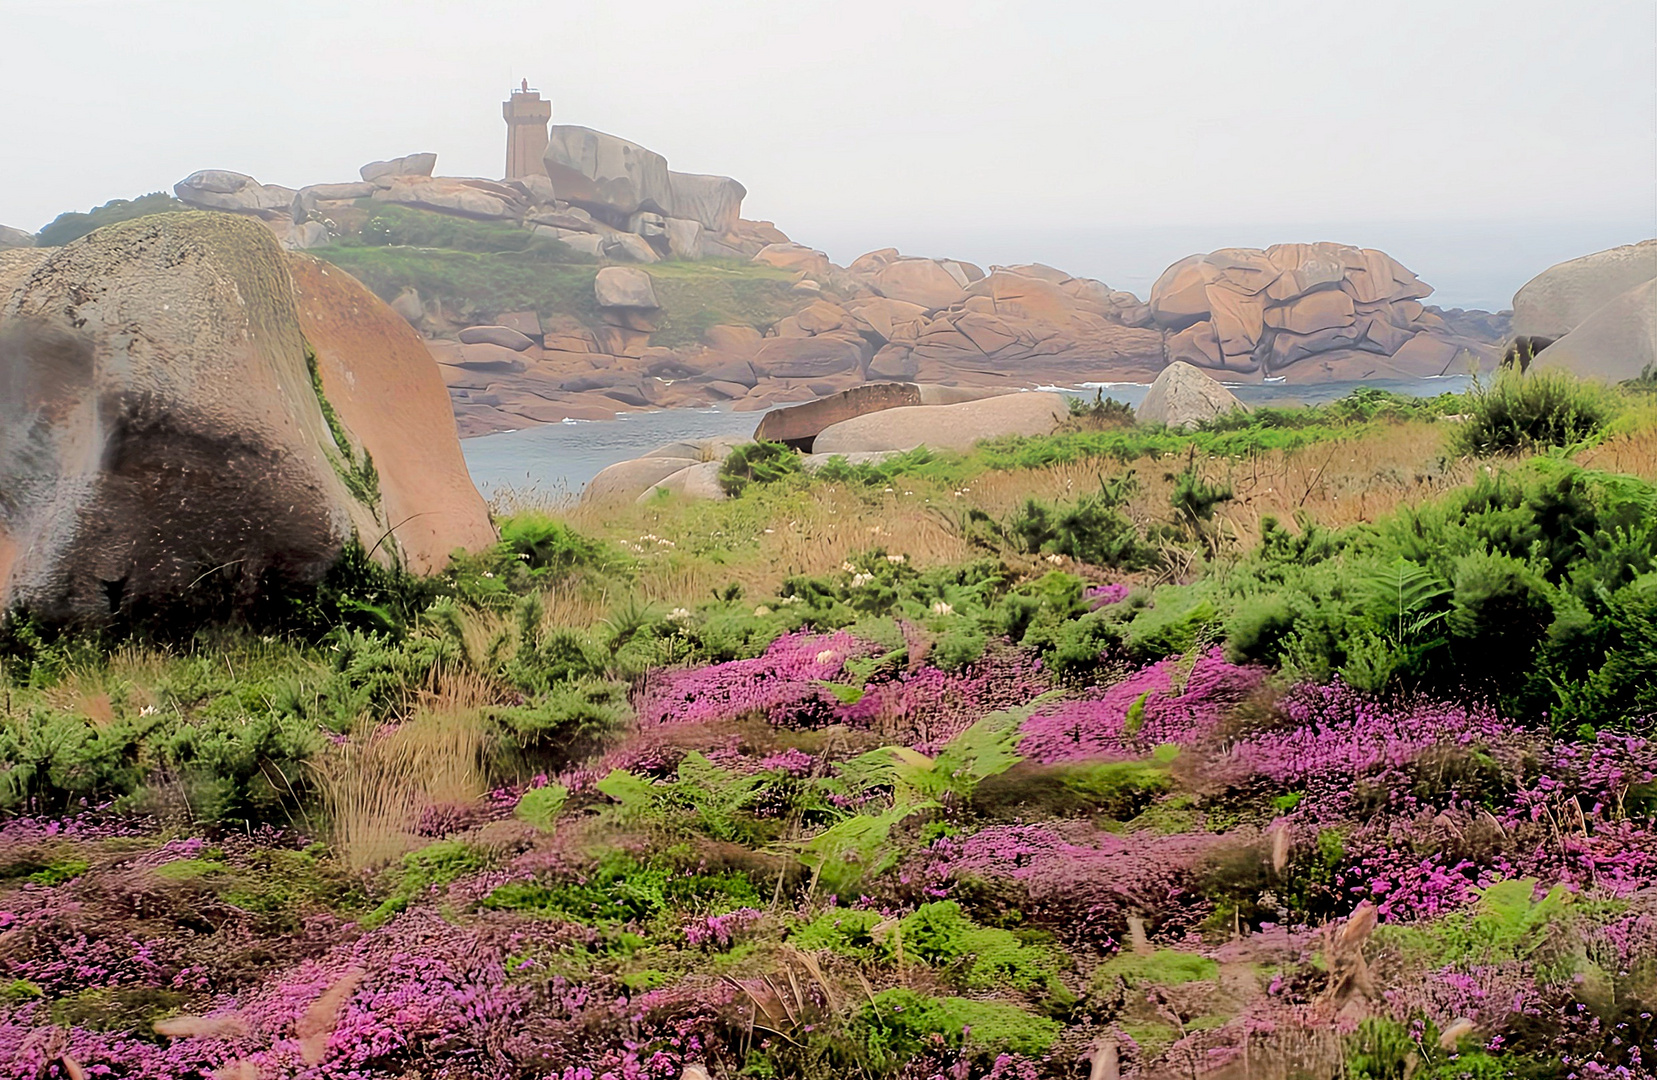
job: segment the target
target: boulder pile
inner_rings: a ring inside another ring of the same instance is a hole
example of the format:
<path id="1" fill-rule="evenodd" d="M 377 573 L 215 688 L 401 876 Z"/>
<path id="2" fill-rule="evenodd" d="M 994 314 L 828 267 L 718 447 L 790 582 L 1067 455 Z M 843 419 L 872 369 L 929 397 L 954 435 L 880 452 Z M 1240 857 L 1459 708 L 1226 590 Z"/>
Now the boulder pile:
<path id="1" fill-rule="evenodd" d="M 338 269 L 282 250 L 268 230 L 246 216 L 174 212 L 109 226 L 59 249 L 25 248 L 0 254 L 0 608 L 25 609 L 46 623 L 91 625 L 180 611 L 193 619 L 230 617 L 256 608 L 276 592 L 320 580 L 353 537 L 379 561 L 425 572 L 440 569 L 455 548 L 477 549 L 495 540 L 486 508 L 466 473 L 441 379 L 417 335 L 365 287 Z"/>
<path id="2" fill-rule="evenodd" d="M 1487 364 L 1495 357 L 1492 342 L 1458 335 L 1440 314 L 1420 304 L 1433 290 L 1384 252 L 1332 243 L 1274 245 L 1266 250 L 1235 248 L 1185 258 L 1167 269 L 1152 287 L 1149 306 L 1152 323 L 1167 333 L 1166 358 L 1211 370 L 1272 375 L 1291 370 L 1324 378 L 1419 377 L 1446 374 L 1459 358 Z"/>
<path id="3" fill-rule="evenodd" d="M 739 214 L 746 189 L 729 177 L 670 172 L 663 157 L 625 140 L 586 128 L 554 125 L 545 161 L 549 175 L 505 180 L 434 175 L 438 155 L 429 151 L 363 165 L 359 181 L 316 184 L 297 189 L 262 183 L 243 173 L 214 169 L 197 171 L 174 186 L 176 198 L 192 207 L 244 214 L 262 219 L 288 249 L 305 249 L 333 242 L 340 234 L 339 223 L 364 199 L 476 220 L 512 221 L 590 255 L 621 262 L 653 263 L 662 259 L 751 258 L 767 246 L 788 241 L 771 223 L 744 221 Z"/>

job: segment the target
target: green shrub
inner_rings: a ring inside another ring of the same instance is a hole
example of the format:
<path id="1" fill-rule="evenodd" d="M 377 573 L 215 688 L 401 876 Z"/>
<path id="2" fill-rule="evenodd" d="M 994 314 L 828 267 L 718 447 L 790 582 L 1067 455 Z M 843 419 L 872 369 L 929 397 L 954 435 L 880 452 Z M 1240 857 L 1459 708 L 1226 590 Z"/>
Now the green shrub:
<path id="1" fill-rule="evenodd" d="M 1218 965 L 1215 961 L 1195 954 L 1168 949 L 1160 949 L 1150 953 L 1121 952 L 1100 967 L 1094 977 L 1095 989 L 1112 987 L 1118 978 L 1134 989 L 1152 986 L 1173 987 L 1196 981 L 1218 981 Z"/>
<path id="2" fill-rule="evenodd" d="M 1471 390 L 1469 417 L 1456 434 L 1453 445 L 1459 452 L 1480 455 L 1527 452 L 1554 447 L 1570 447 L 1602 431 L 1619 410 L 1613 393 L 1599 385 L 1583 381 L 1565 369 L 1540 369 L 1525 373 L 1510 368 L 1500 371 L 1490 385 Z"/>
<path id="3" fill-rule="evenodd" d="M 799 475 L 802 471 L 800 455 L 790 447 L 780 442 L 757 441 L 734 448 L 721 465 L 718 476 L 722 488 L 730 496 L 740 496 L 750 483 L 768 484 Z"/>
<path id="4" fill-rule="evenodd" d="M 923 1052 L 941 1046 L 962 1050 L 973 1057 L 988 1058 L 1000 1053 L 1040 1056 L 1051 1047 L 1062 1029 L 1056 1021 L 1031 1014 L 1011 1004 L 954 997 L 934 998 L 905 988 L 894 988 L 874 995 L 859 1015 L 856 1027 L 877 1067 L 891 1069 Z"/>
<path id="5" fill-rule="evenodd" d="M 558 783 L 549 783 L 539 787 L 529 788 L 520 798 L 514 812 L 515 816 L 544 832 L 552 832 L 557 818 L 568 798 L 568 789 Z"/>
<path id="6" fill-rule="evenodd" d="M 404 856 L 397 870 L 389 872 L 393 882 L 389 896 L 364 919 L 364 926 L 376 926 L 407 909 L 415 900 L 433 890 L 447 885 L 465 875 L 482 869 L 490 863 L 491 857 L 487 849 L 459 840 L 444 840 L 432 844 Z"/>
<path id="7" fill-rule="evenodd" d="M 743 906 L 760 906 L 764 903 L 756 886 L 744 872 L 706 873 L 680 868 L 665 860 L 640 861 L 619 852 L 604 856 L 592 870 L 576 880 L 553 882 L 514 882 L 497 887 L 484 902 L 485 907 L 559 916 L 588 924 L 645 922 L 677 910 L 695 910 L 717 915 Z"/>
<path id="8" fill-rule="evenodd" d="M 158 191 L 130 200 L 116 199 L 97 207 L 86 213 L 66 211 L 40 230 L 36 237 L 36 244 L 41 247 L 58 247 L 80 238 L 101 227 L 154 214 L 185 211 L 189 207 L 166 193 Z"/>

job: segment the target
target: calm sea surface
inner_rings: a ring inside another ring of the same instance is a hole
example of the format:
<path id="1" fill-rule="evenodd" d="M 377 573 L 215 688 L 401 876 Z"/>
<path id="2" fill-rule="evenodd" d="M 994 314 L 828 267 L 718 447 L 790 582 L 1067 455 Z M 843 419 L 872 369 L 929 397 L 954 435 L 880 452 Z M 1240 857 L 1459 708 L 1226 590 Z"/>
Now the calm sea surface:
<path id="1" fill-rule="evenodd" d="M 558 501 L 573 497 L 601 468 L 633 458 L 667 442 L 723 436 L 750 436 L 764 413 L 708 409 L 683 409 L 626 414 L 613 421 L 567 422 L 463 440 L 462 449 L 472 477 L 487 499 L 499 496 Z M 1266 385 L 1258 383 L 1229 384 L 1238 397 L 1249 404 L 1313 404 L 1337 399 L 1362 384 L 1424 397 L 1464 389 L 1469 381 L 1462 375 L 1435 379 Z M 1095 391 L 1137 407 L 1147 391 L 1146 384 L 1113 383 L 1075 388 L 1045 387 L 1091 398 Z"/>

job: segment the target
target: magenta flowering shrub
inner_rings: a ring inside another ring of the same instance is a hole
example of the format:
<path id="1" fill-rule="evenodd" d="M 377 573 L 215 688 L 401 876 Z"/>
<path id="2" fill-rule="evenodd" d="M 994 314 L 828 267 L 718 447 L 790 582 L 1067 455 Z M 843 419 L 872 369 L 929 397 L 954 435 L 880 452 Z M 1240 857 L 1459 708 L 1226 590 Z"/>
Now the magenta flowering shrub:
<path id="1" fill-rule="evenodd" d="M 1159 745 L 1195 746 L 1212 740 L 1233 710 L 1262 684 L 1266 672 L 1261 668 L 1230 664 L 1217 647 L 1199 655 L 1188 669 L 1181 657 L 1160 661 L 1097 693 L 1040 710 L 1025 722 L 1019 749 L 1026 758 L 1045 764 L 1093 760 L 1118 760 L 1144 756 Z"/>
<path id="2" fill-rule="evenodd" d="M 826 635 L 798 632 L 776 638 L 761 657 L 710 665 L 694 669 L 659 673 L 649 680 L 637 710 L 641 726 L 699 723 L 734 719 L 754 714 L 793 724 L 827 710 L 837 701 L 820 684 L 840 677 L 846 659 L 867 654 L 869 647 L 843 631 Z"/>
<path id="3" fill-rule="evenodd" d="M 874 729 L 885 739 L 911 744 L 922 753 L 933 755 L 942 745 L 988 714 L 1022 707 L 1050 688 L 1050 682 L 1040 663 L 1012 650 L 992 650 L 981 660 L 953 673 L 929 665 L 898 673 L 893 679 L 869 684 L 859 702 L 841 711 L 845 723 Z"/>
<path id="4" fill-rule="evenodd" d="M 1170 916 L 1186 893 L 1203 858 L 1225 841 L 1216 836 L 1198 833 L 1165 835 L 1145 832 L 1122 834 L 1098 831 L 1088 823 L 991 826 L 964 837 L 941 840 L 933 845 L 923 874 L 931 895 L 949 895 L 960 885 L 974 881 L 1014 886 L 1020 910 L 1053 923 L 1055 929 L 1073 939 L 1090 939 L 1105 946 L 1121 935 L 1127 915 Z"/>
<path id="5" fill-rule="evenodd" d="M 763 919 L 763 912 L 751 907 L 743 907 L 727 913 L 705 916 L 687 923 L 684 928 L 686 940 L 693 947 L 729 948 L 744 928 L 749 927 Z"/>

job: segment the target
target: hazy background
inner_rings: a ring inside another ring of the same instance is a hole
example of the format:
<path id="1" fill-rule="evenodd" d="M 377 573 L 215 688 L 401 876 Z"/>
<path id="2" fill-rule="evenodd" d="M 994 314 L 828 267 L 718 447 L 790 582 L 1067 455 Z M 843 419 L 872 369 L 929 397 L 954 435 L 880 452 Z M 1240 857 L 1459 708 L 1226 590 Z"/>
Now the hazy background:
<path id="1" fill-rule="evenodd" d="M 1438 287 L 1444 305 L 1503 307 L 1521 282 L 1559 259 L 1657 234 L 1657 0 L 1146 0 L 1093 2 L 876 0 L 631 3 L 368 0 L 247 5 L 187 0 L 0 0 L 0 223 L 36 230 L 60 212 L 167 188 L 197 168 L 228 168 L 288 186 L 352 179 L 367 160 L 434 149 L 440 174 L 500 176 L 505 149 L 500 103 L 522 76 L 555 100 L 555 119 L 620 134 L 666 155 L 674 169 L 732 174 L 750 189 L 744 216 L 766 218 L 842 263 L 877 245 L 988 262 L 1044 261 L 1140 292 L 1174 258 L 1215 247 L 1325 238 L 1385 248 Z"/>

